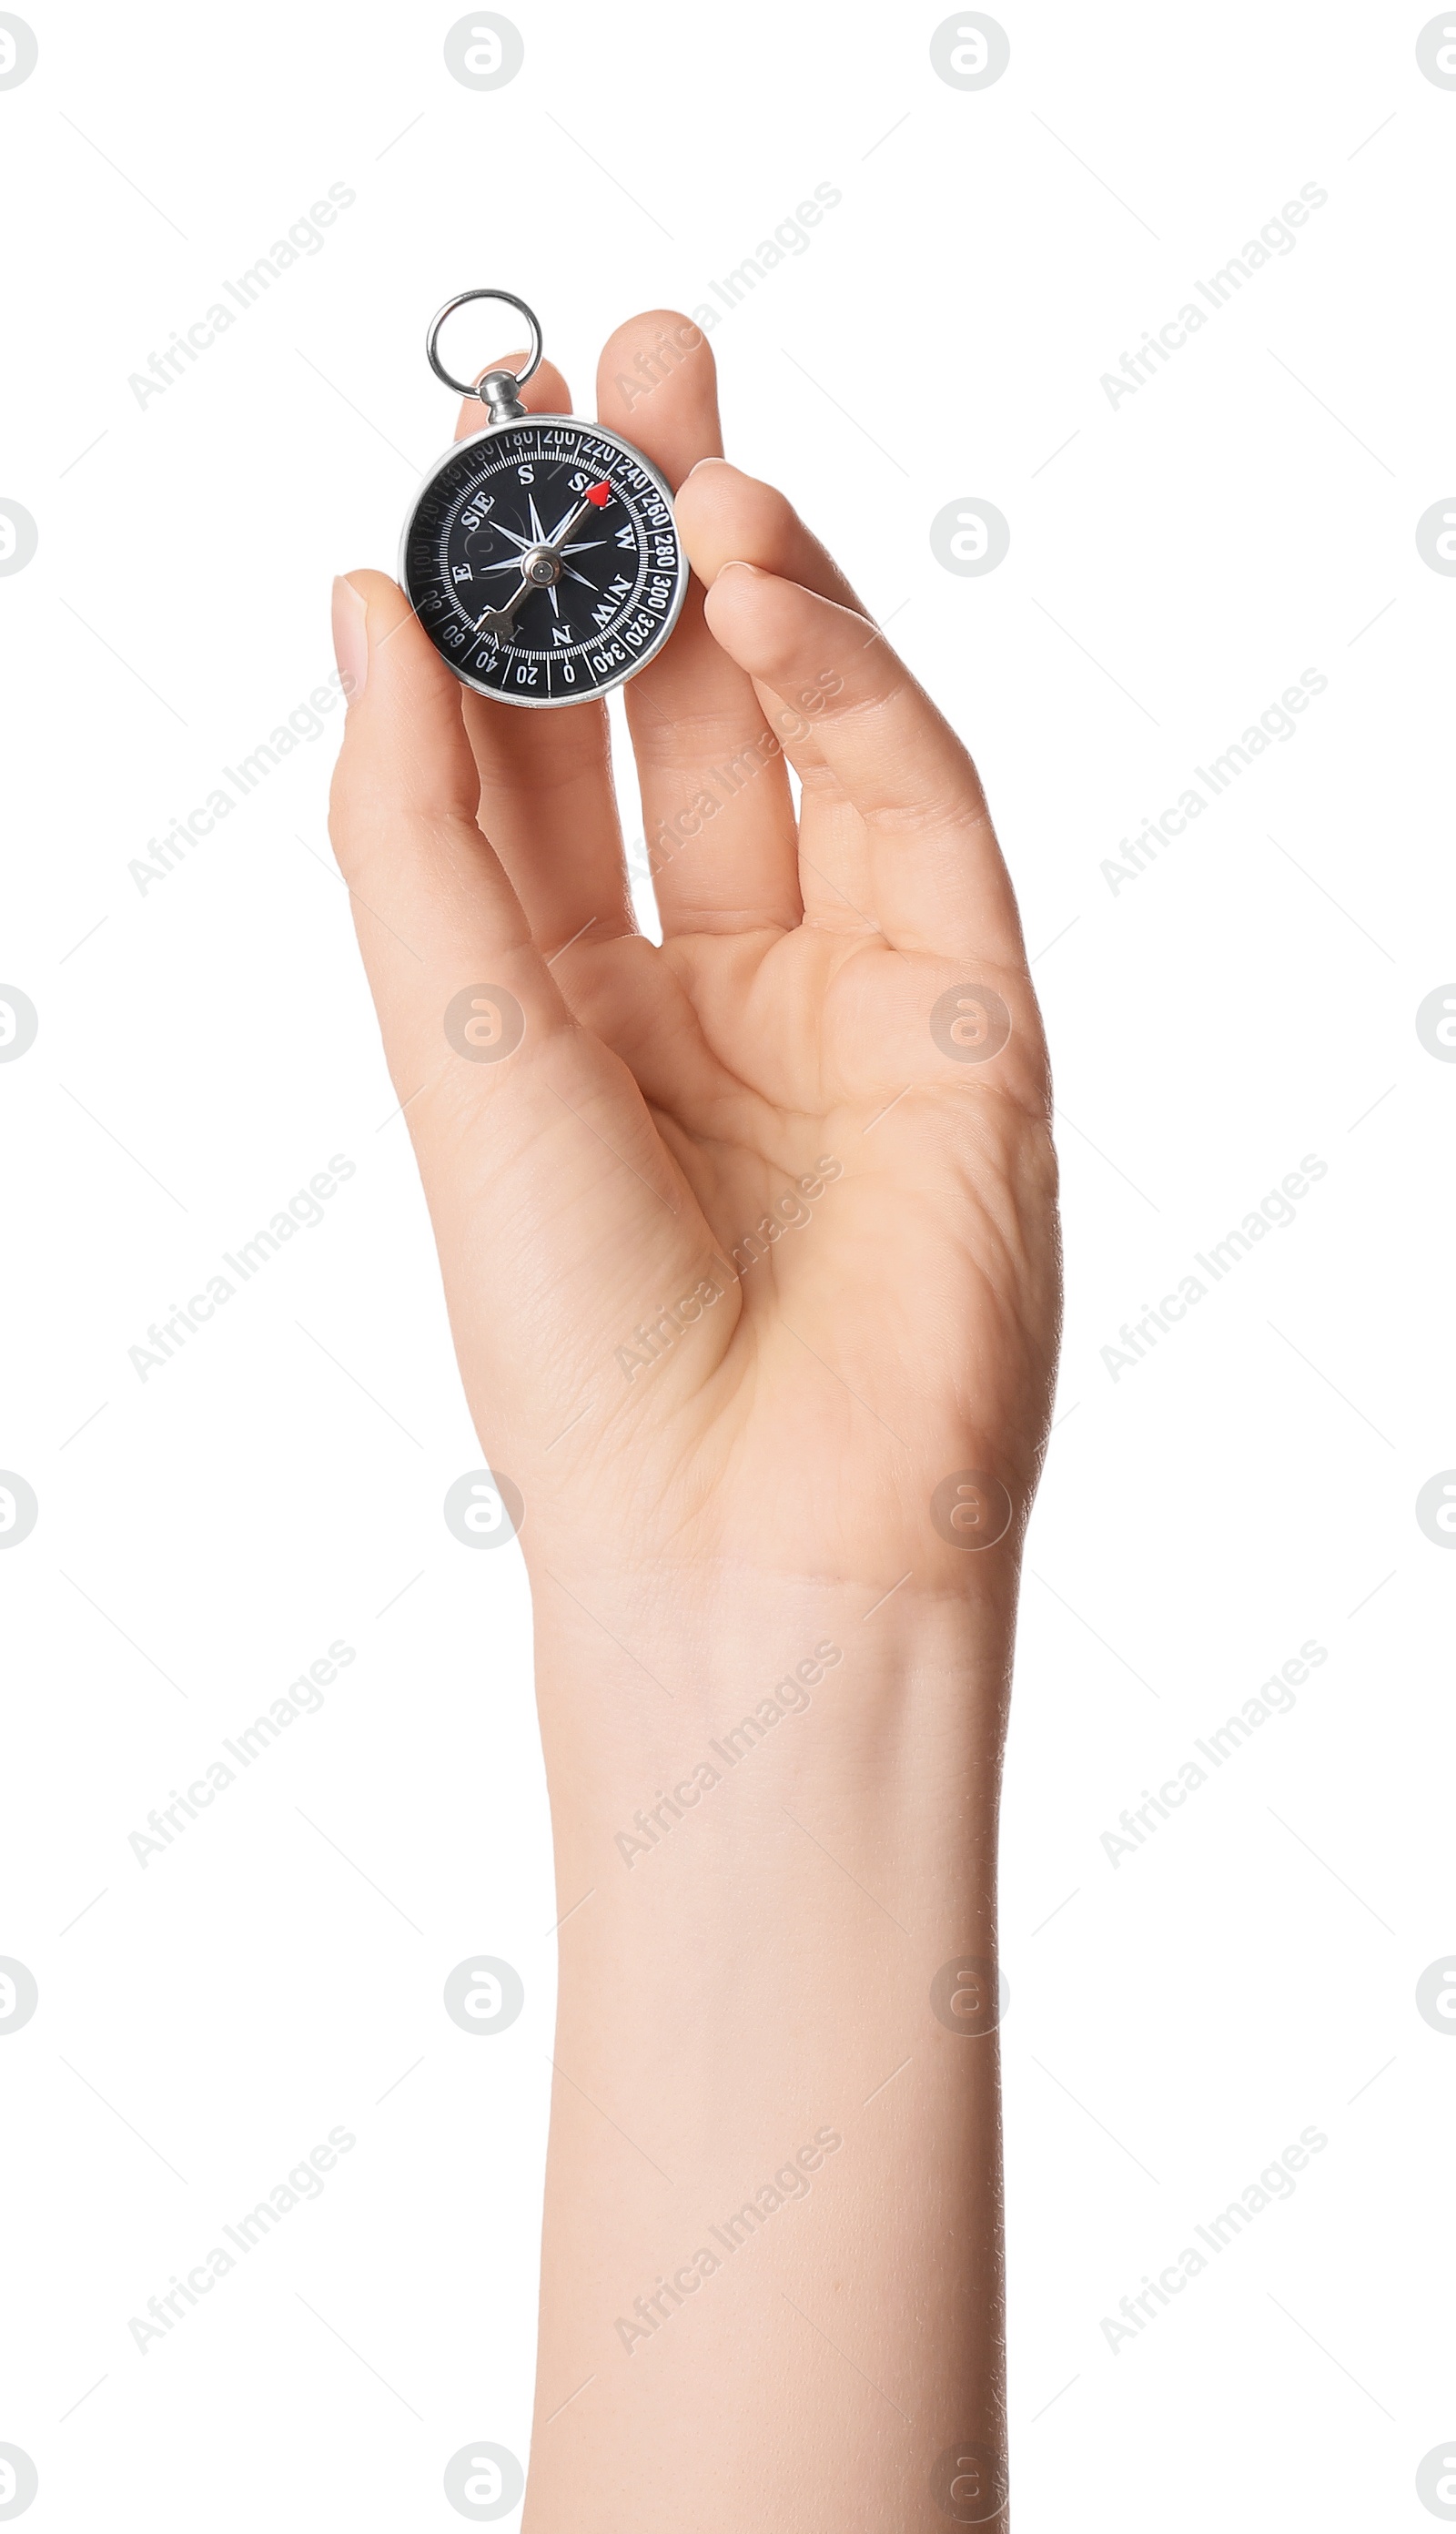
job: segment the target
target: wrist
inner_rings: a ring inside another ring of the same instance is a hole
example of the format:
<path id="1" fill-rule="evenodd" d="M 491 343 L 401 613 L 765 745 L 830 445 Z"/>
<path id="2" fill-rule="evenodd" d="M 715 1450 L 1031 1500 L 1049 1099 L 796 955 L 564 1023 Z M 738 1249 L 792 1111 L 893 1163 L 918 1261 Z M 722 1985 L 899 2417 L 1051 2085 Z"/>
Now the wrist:
<path id="1" fill-rule="evenodd" d="M 853 1805 L 883 1803 L 891 1784 L 930 1799 L 934 1787 L 953 1778 L 959 1803 L 994 1812 L 1012 1651 L 1014 1572 L 1009 1561 L 993 1577 L 984 1558 L 960 1591 L 928 1590 L 906 1571 L 865 1584 L 725 1568 L 694 1576 L 657 1569 L 628 1577 L 538 1558 L 532 1565 L 537 1689 L 557 1838 L 614 1844 L 625 1820 L 657 1807 L 659 1839 L 637 1830 L 650 1850 L 704 1800 L 732 1781 L 734 1810 L 745 1828 L 805 1787 Z"/>
<path id="2" fill-rule="evenodd" d="M 858 1976 L 872 2028 L 870 1956 L 880 1962 L 888 2017 L 902 1988 L 924 2005 L 947 1961 L 995 1957 L 995 1847 L 1011 1636 L 999 1611 L 962 1597 L 920 1593 L 909 1580 L 876 1599 L 862 1589 L 740 1574 L 690 1594 L 589 1578 L 537 1575 L 537 1679 L 557 1861 L 562 2026 L 594 2021 L 597 1985 L 610 1987 L 649 2061 L 665 2049 L 705 1970 L 734 1959 L 743 1941 L 747 1894 L 770 1948 L 819 1952 L 827 1990 Z M 730 2021 L 694 2026 L 706 2071 L 740 2047 Z M 831 2018 L 818 2035 L 797 2020 L 809 2055 L 838 2048 Z"/>

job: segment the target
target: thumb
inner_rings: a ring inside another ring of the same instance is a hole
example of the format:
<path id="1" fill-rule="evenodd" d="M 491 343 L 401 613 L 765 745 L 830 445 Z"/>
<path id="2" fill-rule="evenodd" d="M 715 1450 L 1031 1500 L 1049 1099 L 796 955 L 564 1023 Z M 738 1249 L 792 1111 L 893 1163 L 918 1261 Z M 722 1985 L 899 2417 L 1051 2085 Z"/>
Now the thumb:
<path id="1" fill-rule="evenodd" d="M 476 818 L 479 778 L 460 710 L 459 688 L 434 650 L 401 590 L 384 574 L 359 571 L 334 584 L 335 648 L 349 707 L 331 799 L 331 835 L 353 905 L 356 929 L 393 1078 L 420 1156 L 432 1204 L 450 1202 L 433 1163 L 457 1151 L 452 1127 L 504 1099 L 498 1150 L 556 1154 L 582 1186 L 604 1166 L 630 1210 L 677 1221 L 688 1193 L 627 1065 L 577 1024 L 531 935 L 520 903 Z"/>
<path id="2" fill-rule="evenodd" d="M 452 1051 L 444 1017 L 458 993 L 484 984 L 502 987 L 538 1036 L 572 1027 L 566 1004 L 533 945 L 519 902 L 477 821 L 479 777 L 463 724 L 457 684 L 435 652 L 401 590 L 382 573 L 362 571 L 334 583 L 334 645 L 349 709 L 331 798 L 330 833 L 353 905 L 355 924 L 393 1075 L 403 1097 L 445 1064 Z"/>

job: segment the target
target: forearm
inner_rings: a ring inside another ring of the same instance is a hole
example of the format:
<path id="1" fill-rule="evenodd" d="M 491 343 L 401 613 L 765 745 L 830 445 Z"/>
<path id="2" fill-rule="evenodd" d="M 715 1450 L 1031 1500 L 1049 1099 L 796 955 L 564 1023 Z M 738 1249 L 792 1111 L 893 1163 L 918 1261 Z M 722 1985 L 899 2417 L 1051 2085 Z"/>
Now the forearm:
<path id="1" fill-rule="evenodd" d="M 534 1561 L 540 1701 L 553 1811 L 560 1909 L 560 2002 L 544 2242 L 539 2378 L 525 2534 L 563 2534 L 587 2516 L 607 2534 L 889 2532 L 998 2519 L 1003 2452 L 999 2104 L 995 1992 L 995 1830 L 1010 1631 L 1009 1573 L 978 1560 L 977 1603 L 902 1586 L 874 1611 L 875 1591 L 758 1576 L 633 1590 Z"/>

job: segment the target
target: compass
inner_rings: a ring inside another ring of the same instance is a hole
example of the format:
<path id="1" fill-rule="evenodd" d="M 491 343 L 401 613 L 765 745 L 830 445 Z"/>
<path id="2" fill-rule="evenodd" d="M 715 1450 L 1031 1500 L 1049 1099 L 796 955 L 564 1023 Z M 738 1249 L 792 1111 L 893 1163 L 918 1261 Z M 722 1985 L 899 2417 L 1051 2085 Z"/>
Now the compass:
<path id="1" fill-rule="evenodd" d="M 532 311 L 509 291 L 478 289 L 456 295 L 433 319 L 426 351 L 436 375 L 460 394 L 478 396 L 490 417 L 482 429 L 448 450 L 424 478 L 402 533 L 399 577 L 416 615 L 439 654 L 464 686 L 512 704 L 545 709 L 597 697 L 625 684 L 661 651 L 680 613 L 690 577 L 666 483 L 645 456 L 615 432 L 571 416 L 527 413 L 518 392 L 541 361 L 541 329 Z M 506 301 L 527 319 L 532 341 L 522 371 L 492 370 L 472 388 L 451 377 L 437 354 L 441 326 L 456 308 L 479 297 Z"/>

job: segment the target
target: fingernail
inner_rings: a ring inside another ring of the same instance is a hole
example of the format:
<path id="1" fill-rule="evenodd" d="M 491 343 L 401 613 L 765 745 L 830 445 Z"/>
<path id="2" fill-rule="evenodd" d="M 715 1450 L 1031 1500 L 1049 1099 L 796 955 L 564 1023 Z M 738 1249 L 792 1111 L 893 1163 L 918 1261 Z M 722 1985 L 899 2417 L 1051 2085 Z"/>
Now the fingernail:
<path id="1" fill-rule="evenodd" d="M 732 559 L 721 565 L 715 578 L 720 579 L 727 572 L 735 570 L 760 575 L 760 568 L 743 559 Z"/>
<path id="2" fill-rule="evenodd" d="M 684 479 L 685 483 L 698 472 L 707 467 L 726 465 L 730 462 L 720 455 L 705 455 L 696 462 Z"/>
<path id="3" fill-rule="evenodd" d="M 365 690 L 368 667 L 367 608 L 363 596 L 346 577 L 337 576 L 333 583 L 332 616 L 334 646 L 342 689 L 347 704 L 352 704 Z"/>

